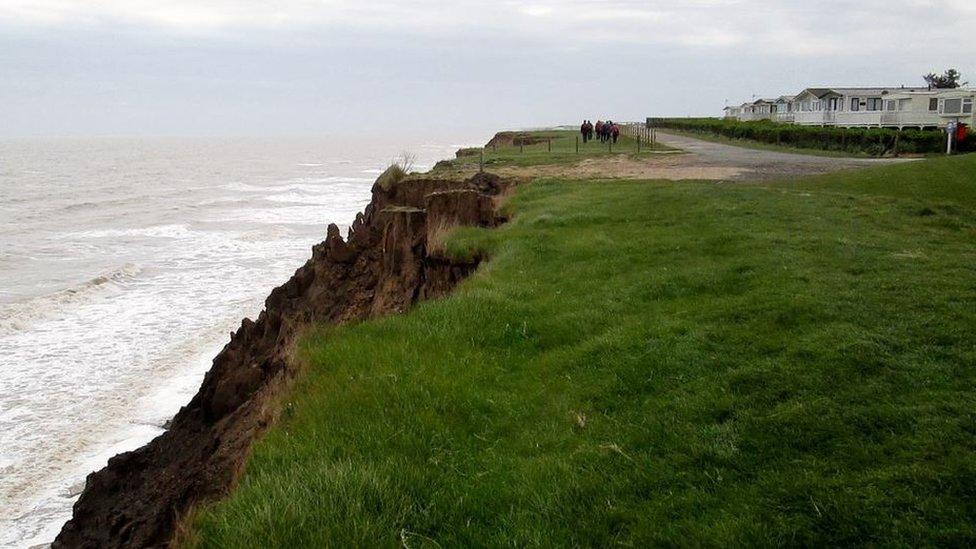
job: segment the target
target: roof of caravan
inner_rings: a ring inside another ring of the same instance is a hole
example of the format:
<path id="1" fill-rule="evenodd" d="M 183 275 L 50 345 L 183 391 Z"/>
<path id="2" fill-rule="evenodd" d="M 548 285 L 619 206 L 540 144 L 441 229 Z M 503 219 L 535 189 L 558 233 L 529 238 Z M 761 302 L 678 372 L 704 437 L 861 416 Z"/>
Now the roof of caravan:
<path id="1" fill-rule="evenodd" d="M 804 93 L 808 93 L 819 99 L 831 94 L 851 96 L 863 96 L 930 92 L 935 93 L 957 92 L 964 95 L 976 92 L 976 88 L 966 88 L 966 87 L 942 89 L 923 87 L 899 87 L 816 87 L 806 88 L 796 95 L 783 95 L 774 99 L 762 98 L 725 108 L 742 108 L 765 103 L 770 104 L 780 102 L 788 102 L 793 101 Z"/>
<path id="2" fill-rule="evenodd" d="M 823 87 L 807 88 L 802 92 L 808 92 L 817 97 L 820 98 L 832 93 L 840 95 L 881 95 L 891 93 L 928 91 L 928 87 L 914 88 L 897 86 L 899 87 Z"/>

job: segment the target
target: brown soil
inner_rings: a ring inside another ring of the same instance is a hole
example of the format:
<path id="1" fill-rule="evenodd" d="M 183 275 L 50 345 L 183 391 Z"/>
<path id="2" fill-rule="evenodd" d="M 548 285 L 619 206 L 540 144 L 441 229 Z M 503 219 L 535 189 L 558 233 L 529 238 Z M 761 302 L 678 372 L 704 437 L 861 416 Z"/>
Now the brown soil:
<path id="1" fill-rule="evenodd" d="M 192 506 L 219 498 L 232 487 L 256 437 L 272 424 L 277 414 L 276 397 L 298 370 L 290 354 L 299 335 L 313 323 L 340 323 L 401 312 L 417 301 L 445 294 L 476 268 L 479 260 L 454 260 L 429 252 L 428 239 L 445 226 L 464 225 L 492 226 L 498 222 L 493 205 L 508 183 L 494 175 L 480 174 L 462 182 L 411 178 L 385 189 L 374 184 L 372 202 L 357 217 L 344 241 L 337 226 L 329 224 L 326 240 L 312 248 L 312 256 L 288 282 L 272 291 L 258 320 L 245 319 L 213 363 L 197 395 L 177 415 L 166 432 L 142 448 L 113 457 L 105 468 L 88 476 L 86 486 L 53 546 L 102 548 L 163 546 L 171 542 L 176 525 Z"/>
<path id="2" fill-rule="evenodd" d="M 496 133 L 490 141 L 486 144 L 485 148 L 508 147 L 517 146 L 521 145 L 526 146 L 546 142 L 549 138 L 533 134 L 529 132 L 517 132 L 505 131 Z"/>

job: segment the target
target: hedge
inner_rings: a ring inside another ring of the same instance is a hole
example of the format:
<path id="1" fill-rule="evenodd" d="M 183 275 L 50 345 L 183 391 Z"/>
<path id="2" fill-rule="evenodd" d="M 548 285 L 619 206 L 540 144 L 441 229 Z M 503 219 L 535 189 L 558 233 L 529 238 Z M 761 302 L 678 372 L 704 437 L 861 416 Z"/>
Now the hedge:
<path id="1" fill-rule="evenodd" d="M 766 121 L 751 121 L 745 122 L 712 118 L 650 118 L 649 122 L 653 127 L 674 129 L 699 133 L 711 133 L 734 139 L 747 139 L 755 141 L 792 147 L 865 154 L 879 156 L 909 153 L 937 153 L 945 150 L 945 135 L 942 131 L 899 130 L 883 128 L 851 128 L 804 126 Z M 967 139 L 966 148 L 976 141 Z"/>

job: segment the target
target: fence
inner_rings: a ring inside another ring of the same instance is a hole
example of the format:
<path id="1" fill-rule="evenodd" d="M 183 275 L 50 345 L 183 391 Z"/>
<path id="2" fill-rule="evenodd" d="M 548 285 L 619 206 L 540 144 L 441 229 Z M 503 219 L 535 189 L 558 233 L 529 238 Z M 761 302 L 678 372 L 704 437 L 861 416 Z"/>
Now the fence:
<path id="1" fill-rule="evenodd" d="M 653 147 L 656 143 L 656 129 L 642 123 L 627 123 L 621 126 L 621 133 L 636 140 L 639 151 L 642 144 L 648 144 Z"/>
<path id="2" fill-rule="evenodd" d="M 517 150 L 519 154 L 533 153 L 537 154 L 541 149 L 550 154 L 564 154 L 570 152 L 592 154 L 594 145 L 587 146 L 582 142 L 580 133 L 576 132 L 574 145 L 571 139 L 567 145 L 564 141 L 565 137 L 548 135 L 540 136 L 533 135 L 529 132 L 506 132 L 511 139 L 510 147 Z M 599 143 L 600 147 L 605 147 L 608 153 L 639 153 L 653 148 L 656 144 L 656 129 L 649 127 L 643 123 L 630 122 L 617 125 L 620 129 L 620 134 L 631 139 L 628 143 L 614 143 L 613 139 Z M 471 156 L 477 156 L 479 171 L 483 171 L 486 164 L 493 161 L 486 155 L 498 155 L 499 144 L 493 139 L 486 147 L 462 149 L 457 152 L 456 157 Z M 554 141 L 563 143 L 554 150 Z M 504 142 L 501 147 L 506 148 Z"/>

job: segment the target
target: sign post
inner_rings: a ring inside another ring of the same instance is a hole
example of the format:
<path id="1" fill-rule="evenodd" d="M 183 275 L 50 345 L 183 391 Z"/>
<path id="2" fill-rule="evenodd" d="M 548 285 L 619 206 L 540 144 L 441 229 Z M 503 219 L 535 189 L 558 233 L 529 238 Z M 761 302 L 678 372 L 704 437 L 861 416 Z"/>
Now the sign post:
<path id="1" fill-rule="evenodd" d="M 947 124 L 946 130 L 947 136 L 947 147 L 946 154 L 951 156 L 953 144 L 953 140 L 958 126 L 958 122 L 952 121 Z"/>

